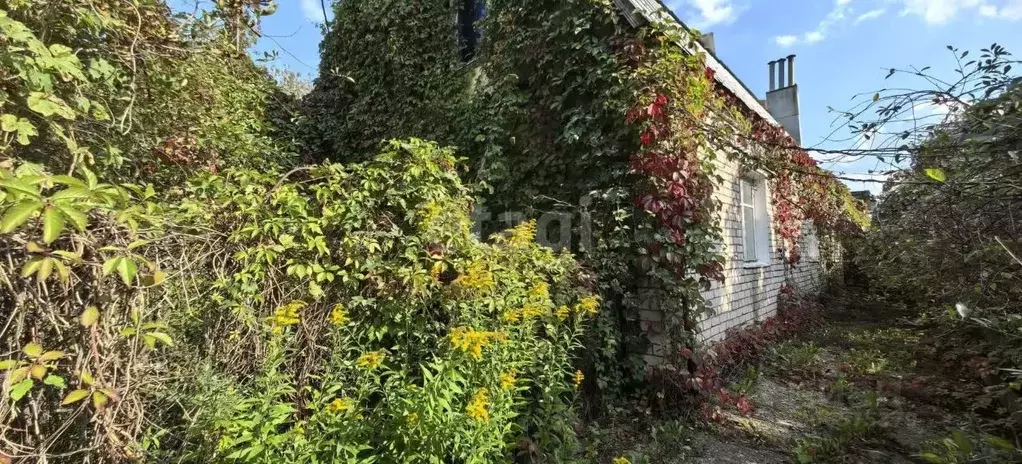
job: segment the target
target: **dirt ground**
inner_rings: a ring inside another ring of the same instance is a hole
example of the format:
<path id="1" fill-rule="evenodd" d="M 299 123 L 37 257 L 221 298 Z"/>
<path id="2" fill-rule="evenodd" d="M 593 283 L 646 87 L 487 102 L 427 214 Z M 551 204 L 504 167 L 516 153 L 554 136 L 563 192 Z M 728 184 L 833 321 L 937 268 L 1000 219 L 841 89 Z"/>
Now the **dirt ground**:
<path id="1" fill-rule="evenodd" d="M 771 349 L 767 357 L 734 380 L 729 390 L 745 393 L 756 406 L 748 415 L 726 410 L 722 423 L 709 426 L 679 421 L 666 428 L 650 424 L 647 439 L 634 439 L 645 423 L 625 424 L 631 441 L 619 451 L 602 453 L 596 461 L 608 463 L 615 453 L 635 463 L 765 464 L 794 462 L 895 463 L 933 462 L 933 457 L 922 455 L 957 430 L 977 426 L 982 420 L 961 404 L 962 397 L 982 389 L 973 378 L 961 378 L 962 366 L 951 366 L 932 345 L 936 336 L 933 325 L 893 303 L 858 292 L 829 297 L 825 302 L 825 325 Z M 614 431 L 609 431 L 604 442 L 613 442 Z"/>

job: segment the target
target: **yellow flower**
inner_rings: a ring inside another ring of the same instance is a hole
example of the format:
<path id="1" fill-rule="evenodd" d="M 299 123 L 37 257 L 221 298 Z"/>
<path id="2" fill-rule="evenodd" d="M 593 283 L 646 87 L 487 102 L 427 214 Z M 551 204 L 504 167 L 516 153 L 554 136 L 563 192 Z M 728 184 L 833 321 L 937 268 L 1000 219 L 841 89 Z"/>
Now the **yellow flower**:
<path id="1" fill-rule="evenodd" d="M 503 333 L 497 332 L 477 331 L 471 327 L 455 327 L 449 335 L 452 346 L 472 355 L 477 360 L 482 358 L 482 349 L 490 345 L 495 341 L 502 341 L 507 338 Z"/>
<path id="2" fill-rule="evenodd" d="M 558 319 L 563 321 L 564 320 L 569 316 L 570 312 L 569 308 L 566 306 L 562 305 L 557 309 L 555 314 Z"/>
<path id="3" fill-rule="evenodd" d="M 576 389 L 577 388 L 578 388 L 584 380 L 584 375 L 581 370 L 577 370 L 574 375 L 573 378 L 573 383 Z"/>
<path id="4" fill-rule="evenodd" d="M 301 321 L 299 315 L 299 311 L 307 305 L 303 302 L 299 301 L 293 301 L 276 309 L 274 316 L 271 319 L 271 323 L 276 326 L 285 326 L 299 324 Z"/>
<path id="5" fill-rule="evenodd" d="M 466 408 L 466 412 L 470 417 L 478 422 L 488 423 L 489 419 L 489 415 L 487 410 L 488 400 L 488 390 L 485 388 L 480 388 L 473 396 L 470 402 Z"/>
<path id="6" fill-rule="evenodd" d="M 505 390 L 509 390 L 515 387 L 516 380 L 516 371 L 512 370 L 513 371 L 506 372 L 500 375 L 500 380 L 501 388 Z"/>
<path id="7" fill-rule="evenodd" d="M 468 269 L 462 273 L 453 281 L 453 285 L 467 291 L 487 291 L 495 286 L 492 274 L 486 266 L 485 262 L 477 261 L 469 265 Z"/>
<path id="8" fill-rule="evenodd" d="M 516 323 L 520 321 L 523 315 L 521 310 L 511 310 L 502 314 L 501 318 L 506 322 L 512 323 Z"/>
<path id="9" fill-rule="evenodd" d="M 421 213 L 420 227 L 426 228 L 438 218 L 442 215 L 443 209 L 438 203 L 431 201 L 424 206 Z"/>
<path id="10" fill-rule="evenodd" d="M 335 399 L 327 406 L 327 410 L 332 413 L 336 414 L 340 414 L 349 412 L 354 409 L 355 403 L 351 398 L 344 397 Z"/>
<path id="11" fill-rule="evenodd" d="M 508 242 L 514 245 L 525 245 L 530 243 L 534 240 L 536 232 L 536 221 L 533 220 L 523 222 L 514 228 L 510 230 L 510 237 L 508 238 Z"/>
<path id="12" fill-rule="evenodd" d="M 544 308 L 541 306 L 532 304 L 528 304 L 521 310 L 523 318 L 528 319 L 540 316 L 544 312 Z"/>
<path id="13" fill-rule="evenodd" d="M 591 315 L 596 314 L 599 310 L 600 305 L 598 296 L 588 296 L 580 300 L 576 306 L 576 309 L 581 313 L 589 314 Z"/>
<path id="14" fill-rule="evenodd" d="M 384 354 L 380 351 L 370 351 L 372 352 L 367 352 L 361 355 L 356 362 L 356 365 L 361 368 L 374 369 L 381 365 L 384 359 Z"/>
<path id="15" fill-rule="evenodd" d="M 545 282 L 541 281 L 534 286 L 529 292 L 528 295 L 530 299 L 537 300 L 541 302 L 545 301 L 549 299 L 549 285 Z"/>
<path id="16" fill-rule="evenodd" d="M 342 304 L 338 303 L 333 308 L 330 317 L 330 322 L 337 326 L 341 326 L 346 324 L 349 320 L 347 312 Z"/>
<path id="17" fill-rule="evenodd" d="M 440 279 L 441 275 L 444 271 L 445 265 L 442 261 L 435 261 L 431 267 L 430 271 L 430 275 L 433 280 L 437 281 Z"/>
<path id="18" fill-rule="evenodd" d="M 631 464 L 630 460 L 624 457 L 617 457 L 619 458 L 615 458 L 612 462 L 612 464 Z"/>

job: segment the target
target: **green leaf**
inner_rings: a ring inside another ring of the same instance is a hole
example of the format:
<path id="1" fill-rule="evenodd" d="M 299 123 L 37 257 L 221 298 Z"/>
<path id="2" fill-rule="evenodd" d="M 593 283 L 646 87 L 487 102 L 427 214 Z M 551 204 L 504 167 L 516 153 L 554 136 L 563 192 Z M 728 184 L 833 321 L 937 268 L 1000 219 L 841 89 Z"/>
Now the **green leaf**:
<path id="1" fill-rule="evenodd" d="M 34 381 L 31 379 L 25 379 L 11 388 L 9 394 L 11 399 L 16 402 L 22 398 L 32 389 L 34 385 Z"/>
<path id="2" fill-rule="evenodd" d="M 0 371 L 4 371 L 16 368 L 21 364 L 18 360 L 4 360 L 0 362 Z"/>
<path id="3" fill-rule="evenodd" d="M 168 346 L 173 346 L 173 341 L 171 337 L 167 334 L 162 332 L 149 332 L 147 335 L 152 337 Z"/>
<path id="4" fill-rule="evenodd" d="M 103 267 L 102 273 L 104 277 L 109 275 L 118 268 L 120 261 L 124 258 L 120 257 L 114 257 L 109 259 L 104 262 Z"/>
<path id="5" fill-rule="evenodd" d="M 61 389 L 62 390 L 68 387 L 67 386 L 64 378 L 59 376 L 51 375 L 46 376 L 43 382 L 46 385 L 53 386 Z"/>
<path id="6" fill-rule="evenodd" d="M 122 257 L 117 267 L 118 272 L 122 279 L 125 285 L 132 285 L 137 271 L 137 267 L 134 261 L 130 258 Z"/>
<path id="7" fill-rule="evenodd" d="M 89 395 L 89 391 L 82 389 L 77 389 L 72 391 L 65 397 L 61 403 L 61 405 L 67 405 L 75 403 L 85 398 Z"/>
<path id="8" fill-rule="evenodd" d="M 66 219 L 70 221 L 75 228 L 81 232 L 84 232 L 87 226 L 87 215 L 70 204 L 63 202 L 59 202 L 54 205 Z"/>
<path id="9" fill-rule="evenodd" d="M 919 454 L 919 457 L 925 461 L 930 463 L 941 464 L 945 462 L 941 457 L 933 453 L 926 452 Z"/>
<path id="10" fill-rule="evenodd" d="M 36 275 L 37 282 L 42 282 L 48 279 L 52 274 L 54 268 L 54 264 L 56 261 L 52 258 L 47 257 L 42 259 L 39 265 Z"/>
<path id="11" fill-rule="evenodd" d="M 70 107 L 61 99 L 54 95 L 50 95 L 39 92 L 30 92 L 27 102 L 29 109 L 46 117 L 57 115 L 69 120 L 75 119 L 75 111 Z"/>
<path id="12" fill-rule="evenodd" d="M 24 223 L 36 212 L 43 206 L 42 202 L 32 199 L 25 199 L 10 207 L 0 220 L 0 232 L 9 233 Z"/>
<path id="13" fill-rule="evenodd" d="M 946 177 L 943 170 L 939 168 L 925 168 L 924 171 L 926 176 L 934 180 L 942 183 L 946 181 Z"/>
<path id="14" fill-rule="evenodd" d="M 23 353 L 33 358 L 39 357 L 42 353 L 42 346 L 36 343 L 30 343 L 26 345 L 22 348 Z"/>
<path id="15" fill-rule="evenodd" d="M 21 275 L 23 278 L 27 278 L 39 271 L 43 263 L 49 258 L 41 257 L 37 256 L 28 261 L 22 268 Z"/>
<path id="16" fill-rule="evenodd" d="M 48 206 L 44 208 L 43 219 L 43 241 L 47 244 L 51 243 L 58 238 L 64 227 L 64 216 L 55 206 Z"/>
<path id="17" fill-rule="evenodd" d="M 989 435 L 984 437 L 984 441 L 993 446 L 1003 450 L 1014 450 L 1015 448 L 1013 444 L 1007 440 L 1003 439 L 1003 438 L 991 435 Z"/>
<path id="18" fill-rule="evenodd" d="M 18 193 L 27 195 L 35 199 L 40 199 L 40 193 L 37 184 L 46 178 L 37 176 L 30 176 L 26 175 L 21 178 L 9 178 L 0 180 L 0 186 L 4 187 L 13 193 Z"/>
<path id="19" fill-rule="evenodd" d="M 100 317 L 100 312 L 97 307 L 93 306 L 89 306 L 82 314 L 80 318 L 80 322 L 82 326 L 86 327 L 90 327 L 96 324 Z"/>

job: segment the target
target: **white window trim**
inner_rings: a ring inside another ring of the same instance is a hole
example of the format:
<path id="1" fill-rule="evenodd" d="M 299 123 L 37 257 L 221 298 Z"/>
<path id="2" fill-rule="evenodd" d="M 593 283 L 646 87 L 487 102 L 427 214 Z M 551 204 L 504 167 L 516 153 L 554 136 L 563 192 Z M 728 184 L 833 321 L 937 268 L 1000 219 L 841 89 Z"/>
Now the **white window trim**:
<path id="1" fill-rule="evenodd" d="M 739 204 L 741 223 L 743 258 L 743 268 L 762 268 L 771 265 L 771 223 L 768 208 L 769 192 L 765 174 L 757 171 L 750 171 L 741 176 L 739 180 Z M 745 234 L 746 228 L 744 211 L 745 207 L 752 207 L 755 222 L 754 239 L 757 245 L 756 250 L 757 256 L 750 260 L 745 254 Z M 755 191 L 752 196 L 754 203 L 750 205 L 745 204 L 745 185 L 750 182 L 756 184 L 763 192 Z"/>

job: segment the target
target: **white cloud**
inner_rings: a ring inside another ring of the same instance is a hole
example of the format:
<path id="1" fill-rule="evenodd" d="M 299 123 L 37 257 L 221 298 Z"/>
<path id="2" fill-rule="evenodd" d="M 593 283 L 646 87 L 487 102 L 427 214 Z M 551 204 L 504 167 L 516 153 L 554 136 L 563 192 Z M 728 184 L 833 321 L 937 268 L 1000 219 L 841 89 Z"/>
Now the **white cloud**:
<path id="1" fill-rule="evenodd" d="M 794 35 L 784 35 L 778 36 L 775 39 L 776 44 L 782 47 L 789 47 L 793 45 L 798 41 L 798 37 Z"/>
<path id="2" fill-rule="evenodd" d="M 923 19 L 926 23 L 936 25 L 944 24 L 964 14 L 975 12 L 984 17 L 1013 21 L 1022 21 L 1022 0 L 899 0 L 904 5 L 901 15 L 915 15 Z"/>
<path id="3" fill-rule="evenodd" d="M 300 0 L 300 6 L 305 18 L 310 21 L 316 23 L 323 23 L 323 13 L 322 6 L 318 0 Z"/>
<path id="4" fill-rule="evenodd" d="M 816 43 L 824 40 L 832 27 L 843 21 L 851 10 L 850 6 L 851 0 L 835 0 L 834 7 L 820 22 L 814 30 L 806 32 L 802 36 L 801 41 L 810 44 Z M 783 47 L 787 47 L 799 42 L 798 37 L 794 40 L 790 40 L 791 35 L 786 35 L 775 38 L 776 43 Z M 781 38 L 787 39 L 782 42 Z"/>
<path id="5" fill-rule="evenodd" d="M 676 11 L 686 5 L 696 18 L 691 21 L 693 26 L 699 29 L 707 28 L 719 24 L 728 24 L 734 21 L 740 13 L 740 9 L 734 5 L 733 0 L 689 0 L 679 1 L 677 0 L 668 4 Z"/>
<path id="6" fill-rule="evenodd" d="M 855 19 L 854 24 L 858 24 L 865 21 L 876 19 L 880 17 L 886 13 L 886 8 L 877 8 L 879 9 L 874 9 L 860 15 Z"/>

